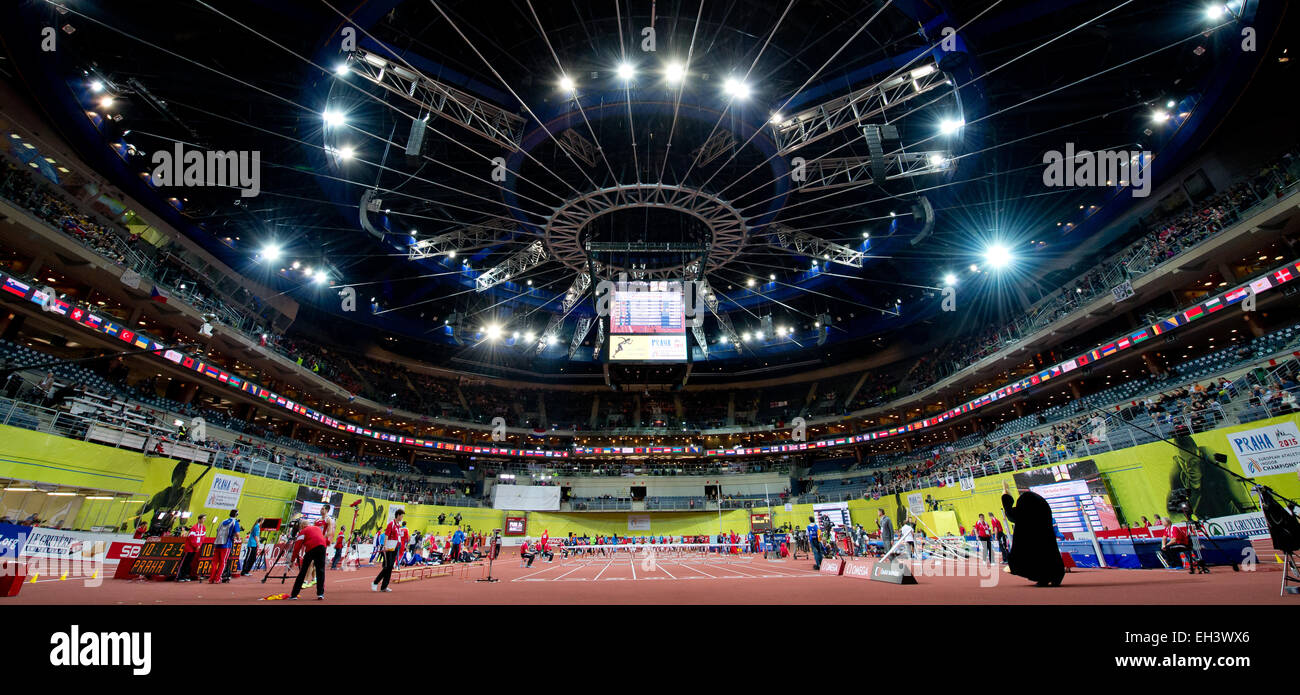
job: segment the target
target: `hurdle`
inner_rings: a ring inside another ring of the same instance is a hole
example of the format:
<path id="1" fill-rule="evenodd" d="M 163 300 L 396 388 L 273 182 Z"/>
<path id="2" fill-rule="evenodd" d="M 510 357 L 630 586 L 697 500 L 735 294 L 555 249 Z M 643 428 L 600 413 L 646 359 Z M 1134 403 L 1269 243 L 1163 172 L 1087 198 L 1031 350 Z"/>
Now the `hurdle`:
<path id="1" fill-rule="evenodd" d="M 679 543 L 645 544 L 566 545 L 553 549 L 559 562 L 584 564 L 619 561 L 668 561 L 685 563 L 700 562 L 750 562 L 757 556 L 749 552 L 746 543 Z"/>

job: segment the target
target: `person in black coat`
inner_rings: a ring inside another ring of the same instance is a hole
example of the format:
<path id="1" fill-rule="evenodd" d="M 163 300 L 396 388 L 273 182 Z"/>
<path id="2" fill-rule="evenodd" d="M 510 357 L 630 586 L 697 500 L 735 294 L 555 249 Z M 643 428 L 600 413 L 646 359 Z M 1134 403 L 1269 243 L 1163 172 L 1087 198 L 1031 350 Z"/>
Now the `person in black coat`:
<path id="1" fill-rule="evenodd" d="M 1004 481 L 1002 500 L 1006 517 L 1014 526 L 1011 549 L 1007 562 L 1011 573 L 1036 582 L 1038 586 L 1059 586 L 1063 578 L 1065 569 L 1056 540 L 1051 510 L 1045 499 L 1031 491 L 1022 492 L 1018 500 L 1012 500 L 1008 484 Z"/>

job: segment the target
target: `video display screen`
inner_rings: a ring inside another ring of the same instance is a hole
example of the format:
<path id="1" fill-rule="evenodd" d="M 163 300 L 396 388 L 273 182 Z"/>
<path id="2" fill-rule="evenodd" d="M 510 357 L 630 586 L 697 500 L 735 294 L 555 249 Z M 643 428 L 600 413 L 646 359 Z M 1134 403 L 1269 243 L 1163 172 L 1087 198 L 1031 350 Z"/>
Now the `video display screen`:
<path id="1" fill-rule="evenodd" d="M 609 360 L 614 361 L 643 362 L 683 362 L 687 360 L 687 350 L 684 291 L 681 281 L 652 281 L 619 288 L 613 291 L 610 304 L 609 331 Z"/>
<path id="2" fill-rule="evenodd" d="M 610 334 L 669 334 L 685 332 L 685 307 L 682 283 L 678 281 L 655 281 L 613 291 L 610 306 Z"/>

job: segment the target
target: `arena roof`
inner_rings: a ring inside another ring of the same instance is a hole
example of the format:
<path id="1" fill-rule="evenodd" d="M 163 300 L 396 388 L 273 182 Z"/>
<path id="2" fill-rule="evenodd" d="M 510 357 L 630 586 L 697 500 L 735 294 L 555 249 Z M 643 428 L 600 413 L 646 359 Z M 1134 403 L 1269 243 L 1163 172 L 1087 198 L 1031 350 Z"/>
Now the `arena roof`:
<path id="1" fill-rule="evenodd" d="M 239 271 L 303 302 L 296 329 L 345 345 L 378 344 L 434 363 L 548 373 L 598 372 L 595 292 L 601 280 L 672 277 L 703 282 L 704 321 L 690 339 L 697 369 L 731 372 L 772 364 L 804 365 L 862 355 L 892 345 L 923 345 L 993 321 L 1059 287 L 1119 234 L 1106 226 L 1132 206 L 1139 178 L 1167 178 L 1220 124 L 1256 69 L 1278 19 L 1254 2 L 1235 2 L 1209 13 L 1203 0 L 1156 3 L 1005 0 L 986 3 L 777 1 L 758 11 L 754 3 L 354 2 L 328 0 L 240 5 L 147 0 L 107 9 L 32 2 L 6 9 L 10 19 L 59 25 L 59 51 L 10 43 L 14 70 L 90 164 Z M 179 149 L 259 154 L 258 195 L 241 195 L 245 184 L 181 189 L 158 180 L 158 154 Z M 1135 153 L 1135 181 L 1089 186 L 1045 185 L 1044 154 L 1087 150 Z M 949 285 L 971 309 L 946 321 L 940 307 Z M 1244 26 L 1254 27 L 1260 50 L 1242 50 Z M 346 311 L 340 292 L 355 291 L 357 311 Z"/>

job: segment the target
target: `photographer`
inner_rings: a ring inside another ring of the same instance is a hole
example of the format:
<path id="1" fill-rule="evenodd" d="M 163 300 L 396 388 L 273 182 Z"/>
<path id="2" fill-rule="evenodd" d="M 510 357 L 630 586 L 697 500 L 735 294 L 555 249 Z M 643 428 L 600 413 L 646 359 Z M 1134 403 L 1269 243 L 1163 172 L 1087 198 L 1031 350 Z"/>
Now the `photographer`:
<path id="1" fill-rule="evenodd" d="M 1185 522 L 1181 524 L 1173 524 L 1169 517 L 1164 517 L 1165 535 L 1161 545 L 1161 558 L 1166 566 L 1172 569 L 1177 568 L 1181 561 L 1180 556 L 1185 553 L 1188 560 L 1187 565 L 1189 573 L 1209 573 L 1208 568 L 1193 546 L 1190 522 Z"/>

